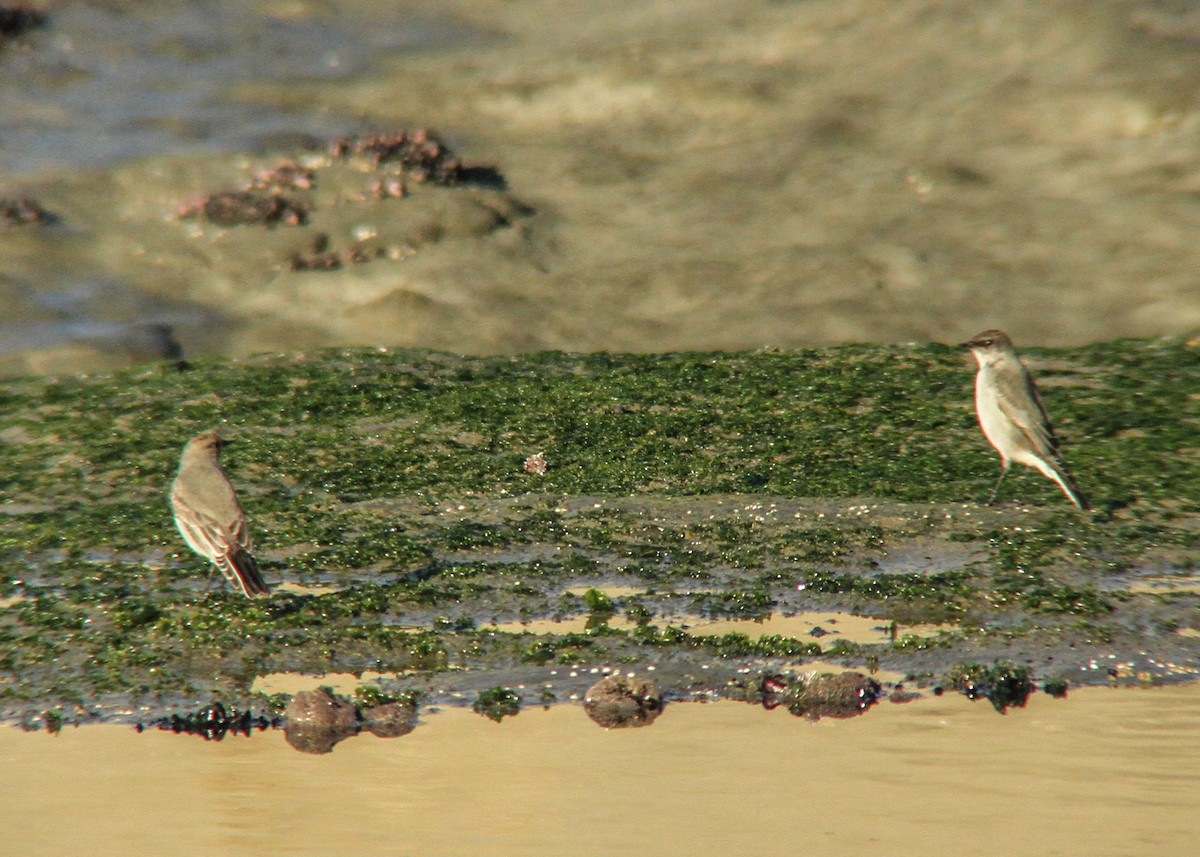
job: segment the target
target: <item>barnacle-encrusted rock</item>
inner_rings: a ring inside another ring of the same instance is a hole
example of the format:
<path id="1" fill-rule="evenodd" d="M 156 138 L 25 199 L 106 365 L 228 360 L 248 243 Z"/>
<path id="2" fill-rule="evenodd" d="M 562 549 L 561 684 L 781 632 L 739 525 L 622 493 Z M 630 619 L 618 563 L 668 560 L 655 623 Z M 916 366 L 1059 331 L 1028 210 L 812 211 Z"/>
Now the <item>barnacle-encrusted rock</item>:
<path id="1" fill-rule="evenodd" d="M 417 711 L 414 705 L 398 702 L 391 702 L 365 708 L 362 712 L 362 729 L 382 738 L 391 738 L 403 736 L 413 731 L 417 722 Z"/>
<path id="2" fill-rule="evenodd" d="M 285 733 L 288 743 L 300 751 L 316 754 L 329 753 L 338 741 L 357 734 L 359 727 L 359 713 L 354 703 L 347 699 L 335 695 L 327 688 L 322 687 L 315 690 L 298 692 L 292 699 L 285 712 Z"/>
<path id="3" fill-rule="evenodd" d="M 593 685 L 586 693 L 583 704 L 585 710 L 591 719 L 605 728 L 641 727 L 652 723 L 662 712 L 664 703 L 662 695 L 652 682 L 618 676 L 609 676 Z"/>
<path id="4" fill-rule="evenodd" d="M 304 224 L 308 217 L 308 208 L 302 203 L 279 194 L 252 190 L 220 192 L 212 194 L 195 204 L 186 206 L 178 212 L 181 218 L 201 218 L 218 226 L 250 225 L 254 224 L 273 226 L 281 223 L 296 226 Z"/>
<path id="5" fill-rule="evenodd" d="M 845 718 L 859 715 L 865 712 L 878 698 L 881 688 L 877 682 L 857 672 L 846 672 L 838 674 L 822 674 L 797 682 L 788 688 L 785 696 L 787 708 L 792 714 L 814 720 L 824 716 L 839 718 Z"/>

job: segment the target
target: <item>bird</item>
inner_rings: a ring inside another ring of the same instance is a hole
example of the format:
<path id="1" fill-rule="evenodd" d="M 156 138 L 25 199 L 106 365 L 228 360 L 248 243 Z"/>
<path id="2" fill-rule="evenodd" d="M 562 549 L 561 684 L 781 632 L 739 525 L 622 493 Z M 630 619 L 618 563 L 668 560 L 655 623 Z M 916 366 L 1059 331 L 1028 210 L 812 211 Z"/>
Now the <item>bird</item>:
<path id="1" fill-rule="evenodd" d="M 249 598 L 270 596 L 270 590 L 261 576 L 254 558 L 245 515 L 230 481 L 220 465 L 220 450 L 232 442 L 221 438 L 214 429 L 200 434 L 188 441 L 182 452 L 178 473 L 172 486 L 170 501 L 176 524 L 184 539 L 195 552 L 211 561 L 230 583 Z"/>
<path id="2" fill-rule="evenodd" d="M 987 501 L 991 505 L 1012 461 L 1034 468 L 1056 483 L 1070 501 L 1082 511 L 1091 507 L 1067 468 L 1059 449 L 1059 443 L 1035 383 L 1017 354 L 1011 339 L 1002 331 L 989 328 L 960 345 L 970 349 L 979 366 L 975 382 L 975 403 L 978 420 L 984 435 L 1001 457 L 1001 474 Z"/>

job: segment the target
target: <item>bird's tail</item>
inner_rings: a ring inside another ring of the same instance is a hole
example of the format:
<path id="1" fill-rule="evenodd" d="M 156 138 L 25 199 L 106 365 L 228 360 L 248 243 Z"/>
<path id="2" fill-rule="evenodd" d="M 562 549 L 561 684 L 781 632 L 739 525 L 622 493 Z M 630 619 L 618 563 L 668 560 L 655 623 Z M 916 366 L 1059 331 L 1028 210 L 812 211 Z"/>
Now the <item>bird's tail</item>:
<path id="1" fill-rule="evenodd" d="M 1068 499 L 1079 509 L 1086 511 L 1091 509 L 1089 502 L 1064 464 L 1061 460 L 1051 463 L 1047 462 L 1047 467 L 1041 468 L 1046 476 L 1056 482 Z"/>
<path id="2" fill-rule="evenodd" d="M 270 590 L 261 576 L 254 558 L 247 550 L 240 550 L 226 558 L 219 566 L 226 579 L 243 593 L 247 597 L 252 598 L 270 596 Z"/>

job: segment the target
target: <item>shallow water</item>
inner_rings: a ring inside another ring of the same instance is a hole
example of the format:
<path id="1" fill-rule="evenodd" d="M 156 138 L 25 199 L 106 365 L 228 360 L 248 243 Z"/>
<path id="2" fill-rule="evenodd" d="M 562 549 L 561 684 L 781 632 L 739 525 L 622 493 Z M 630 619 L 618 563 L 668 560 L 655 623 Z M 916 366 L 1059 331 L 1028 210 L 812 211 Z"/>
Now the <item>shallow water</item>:
<path id="1" fill-rule="evenodd" d="M 575 706 L 530 711 L 498 724 L 460 709 L 427 715 L 413 734 L 392 741 L 361 736 L 318 758 L 294 752 L 278 732 L 210 744 L 165 733 L 136 734 L 128 727 L 84 727 L 53 736 L 0 729 L 0 758 L 3 762 L 6 854 L 33 857 L 64 854 L 326 854 L 369 850 L 387 854 L 606 855 L 647 851 L 699 855 L 810 853 L 854 855 L 962 855 L 1029 854 L 1180 857 L 1196 853 L 1196 798 L 1200 791 L 1200 685 L 1141 691 L 1096 689 L 1073 692 L 1066 702 L 1035 695 L 1028 708 L 999 716 L 985 703 L 954 696 L 879 707 L 860 719 L 813 723 L 737 703 L 671 705 L 649 729 L 603 731 Z"/>
<path id="2" fill-rule="evenodd" d="M 318 81 L 347 81 L 370 71 L 384 55 L 462 45 L 479 35 L 446 19 L 439 20 L 378 3 L 369 12 L 353 4 L 195 0 L 136 4 L 104 1 L 54 5 L 45 29 L 33 30 L 0 51 L 0 176 L 15 177 L 57 170 L 93 169 L 153 157 L 260 150 L 273 141 L 349 131 L 358 122 L 353 113 L 298 108 L 280 103 L 269 107 L 237 98 L 236 87 L 250 83 L 289 82 L 302 86 Z"/>
<path id="3" fill-rule="evenodd" d="M 93 189 L 122 165 L 151 160 L 251 153 L 358 130 L 363 120 L 358 111 L 279 101 L 268 105 L 239 96 L 239 88 L 273 82 L 300 90 L 320 81 L 346 83 L 374 70 L 384 56 L 449 48 L 480 41 L 481 34 L 448 19 L 383 4 L 260 1 L 126 3 L 104 0 L 57 5 L 49 10 L 48 24 L 0 46 L 0 199 L 21 194 L 41 182 L 90 174 L 83 184 Z M 95 227 L 79 211 L 92 206 L 72 190 L 50 205 L 62 224 L 47 230 L 47 241 L 34 245 L 35 266 L 0 266 L 0 371 L 59 372 L 137 364 L 168 356 L 157 326 L 181 331 L 191 355 L 222 350 L 213 340 L 230 324 L 219 309 L 177 294 L 157 293 L 119 267 L 131 251 L 115 249 L 116 265 L 77 256 L 69 249 Z M 10 229 L 0 241 L 12 262 L 30 229 Z M 113 197 L 100 189 L 102 218 L 112 220 Z M 106 242 L 102 223 L 96 239 Z"/>

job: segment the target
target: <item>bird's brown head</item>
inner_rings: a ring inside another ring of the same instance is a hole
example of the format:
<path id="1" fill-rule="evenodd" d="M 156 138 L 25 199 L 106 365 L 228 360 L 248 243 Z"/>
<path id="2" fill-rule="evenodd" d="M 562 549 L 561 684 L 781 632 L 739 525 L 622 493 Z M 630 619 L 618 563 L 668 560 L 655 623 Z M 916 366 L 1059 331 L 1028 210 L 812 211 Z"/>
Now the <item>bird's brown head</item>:
<path id="1" fill-rule="evenodd" d="M 988 329 L 976 335 L 969 340 L 960 344 L 963 347 L 975 350 L 991 350 L 1002 351 L 1013 350 L 1012 340 L 1002 331 L 998 329 Z"/>
<path id="2" fill-rule="evenodd" d="M 200 434 L 191 439 L 188 444 L 188 450 L 210 455 L 219 459 L 221 450 L 233 442 L 219 436 L 218 432 L 214 429 Z"/>
<path id="3" fill-rule="evenodd" d="M 1018 359 L 1011 340 L 1003 331 L 996 329 L 988 329 L 959 345 L 970 350 L 980 368 L 1007 365 Z"/>

